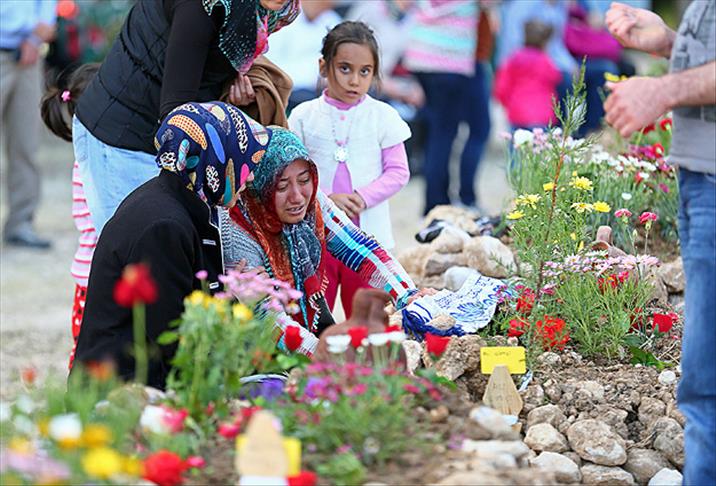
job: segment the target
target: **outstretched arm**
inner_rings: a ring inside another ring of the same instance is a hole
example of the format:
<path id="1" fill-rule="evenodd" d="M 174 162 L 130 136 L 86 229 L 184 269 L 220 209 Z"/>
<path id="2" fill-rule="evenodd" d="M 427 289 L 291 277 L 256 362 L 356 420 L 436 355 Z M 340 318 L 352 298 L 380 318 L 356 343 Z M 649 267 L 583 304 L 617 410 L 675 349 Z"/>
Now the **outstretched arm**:
<path id="1" fill-rule="evenodd" d="M 607 122 L 619 131 L 623 137 L 627 137 L 655 120 L 660 116 L 677 107 L 684 106 L 716 105 L 716 62 L 711 62 L 694 68 L 654 78 L 636 77 L 620 82 L 605 84 L 612 91 L 604 105 Z"/>
<path id="2" fill-rule="evenodd" d="M 670 29 L 658 15 L 648 10 L 633 7 L 613 1 L 605 16 L 605 22 L 609 31 L 624 47 L 643 51 L 664 57 L 670 57 L 672 48 L 676 33 Z"/>

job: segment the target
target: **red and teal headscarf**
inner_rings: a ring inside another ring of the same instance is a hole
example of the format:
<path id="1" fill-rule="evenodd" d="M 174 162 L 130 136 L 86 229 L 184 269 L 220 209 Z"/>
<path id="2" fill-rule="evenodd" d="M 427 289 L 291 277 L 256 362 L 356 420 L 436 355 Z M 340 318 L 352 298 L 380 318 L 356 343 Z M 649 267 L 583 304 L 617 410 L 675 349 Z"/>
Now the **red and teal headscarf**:
<path id="1" fill-rule="evenodd" d="M 232 105 L 219 102 L 199 103 L 191 102 L 180 106 L 169 113 L 161 125 L 155 137 L 155 145 L 158 151 L 156 161 L 160 168 L 177 173 L 182 179 L 186 187 L 194 192 L 211 207 L 227 205 L 231 201 L 261 160 L 268 147 L 272 132 L 249 117 Z"/>

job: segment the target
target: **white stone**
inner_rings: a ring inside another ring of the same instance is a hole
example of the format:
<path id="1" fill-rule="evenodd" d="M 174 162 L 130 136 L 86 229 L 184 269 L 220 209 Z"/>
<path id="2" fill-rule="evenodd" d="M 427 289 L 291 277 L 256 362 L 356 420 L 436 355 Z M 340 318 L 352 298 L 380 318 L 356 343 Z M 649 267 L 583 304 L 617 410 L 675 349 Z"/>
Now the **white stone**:
<path id="1" fill-rule="evenodd" d="M 445 287 L 449 290 L 454 291 L 458 291 L 469 277 L 474 274 L 479 273 L 477 270 L 463 266 L 455 266 L 446 270 L 444 274 Z"/>
<path id="2" fill-rule="evenodd" d="M 635 482 L 633 477 L 630 473 L 619 467 L 610 467 L 594 464 L 585 464 L 581 469 L 583 483 L 591 485 L 620 486 L 634 486 Z"/>
<path id="3" fill-rule="evenodd" d="M 473 452 L 479 455 L 496 454 L 506 453 L 511 455 L 518 460 L 530 452 L 529 448 L 522 441 L 516 440 L 507 441 L 499 440 L 478 440 L 464 439 L 461 449 L 465 452 Z"/>
<path id="4" fill-rule="evenodd" d="M 682 486 L 683 476 L 679 471 L 672 469 L 667 468 L 663 468 L 654 475 L 648 482 L 648 486 Z"/>
<path id="5" fill-rule="evenodd" d="M 582 476 L 579 467 L 570 459 L 560 454 L 548 451 L 542 453 L 537 457 L 529 461 L 531 465 L 550 471 L 554 472 L 557 481 L 565 483 L 580 483 Z"/>
<path id="6" fill-rule="evenodd" d="M 403 347 L 406 357 L 406 367 L 409 373 L 413 373 L 417 369 L 419 365 L 422 352 L 422 346 L 419 342 L 412 340 L 406 340 L 401 343 Z"/>
<path id="7" fill-rule="evenodd" d="M 643 484 L 647 483 L 650 479 L 662 469 L 671 467 L 669 463 L 658 451 L 650 449 L 633 448 L 628 451 L 628 456 L 627 461 L 623 467 L 626 471 L 630 472 L 638 483 Z"/>
<path id="8" fill-rule="evenodd" d="M 606 424 L 593 418 L 576 422 L 569 427 L 567 434 L 570 447 L 585 460 L 601 465 L 610 466 L 623 465 L 627 459 L 625 440 L 619 436 Z"/>
<path id="9" fill-rule="evenodd" d="M 532 449 L 536 451 L 540 451 L 561 452 L 569 450 L 565 437 L 553 426 L 547 423 L 540 423 L 532 426 L 528 429 L 524 442 Z"/>
<path id="10" fill-rule="evenodd" d="M 489 407 L 479 406 L 472 409 L 469 413 L 469 417 L 473 421 L 493 439 L 518 439 L 517 433 L 513 431 L 511 425 L 504 415 Z"/>
<path id="11" fill-rule="evenodd" d="M 658 378 L 658 382 L 663 385 L 668 386 L 676 384 L 677 380 L 677 377 L 675 372 L 671 370 L 665 369 L 659 374 Z"/>
<path id="12" fill-rule="evenodd" d="M 660 452 L 673 464 L 678 467 L 682 468 L 684 464 L 684 434 L 683 430 L 676 420 L 669 417 L 661 417 L 652 423 L 650 432 L 655 434 L 653 445 L 654 449 Z"/>
<path id="13" fill-rule="evenodd" d="M 536 424 L 543 423 L 548 423 L 556 428 L 566 419 L 560 407 L 550 404 L 538 407 L 530 411 L 527 417 L 527 424 L 529 428 Z"/>

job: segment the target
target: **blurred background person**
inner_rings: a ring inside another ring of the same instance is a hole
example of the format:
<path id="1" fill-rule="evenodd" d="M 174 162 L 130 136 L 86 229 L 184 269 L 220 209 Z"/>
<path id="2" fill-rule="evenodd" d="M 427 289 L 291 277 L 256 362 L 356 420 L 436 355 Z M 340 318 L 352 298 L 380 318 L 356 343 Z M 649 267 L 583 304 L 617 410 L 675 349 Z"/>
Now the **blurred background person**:
<path id="1" fill-rule="evenodd" d="M 0 5 L 0 114 L 4 131 L 8 162 L 5 172 L 5 191 L 8 198 L 9 208 L 3 236 L 4 242 L 11 245 L 46 249 L 51 246 L 50 241 L 37 235 L 33 227 L 33 220 L 41 193 L 41 177 L 35 161 L 36 150 L 39 144 L 40 120 L 38 105 L 41 97 L 41 87 L 43 72 L 43 57 L 47 42 L 51 41 L 55 34 L 55 0 L 1 0 Z"/>
<path id="2" fill-rule="evenodd" d="M 461 121 L 466 121 L 470 130 L 460 161 L 459 205 L 475 209 L 477 200 L 474 190 L 475 176 L 489 128 L 489 114 L 487 108 L 487 91 L 484 85 L 484 77 L 479 64 L 475 63 L 479 4 L 472 0 L 424 0 L 417 3 L 408 36 L 408 42 L 404 57 L 404 66 L 417 76 L 426 96 L 427 139 L 425 153 L 424 173 L 426 181 L 424 214 L 440 204 L 450 204 L 449 188 L 450 184 L 449 165 L 451 150 Z"/>
<path id="3" fill-rule="evenodd" d="M 545 51 L 546 46 L 552 35 L 552 27 L 538 20 L 529 20 L 524 27 L 524 47 L 512 53 L 497 71 L 495 79 L 494 90 L 495 97 L 504 107 L 513 132 L 517 128 L 531 129 L 539 127 L 543 128 L 556 121 L 552 101 L 557 95 L 557 88 L 562 79 L 562 74 Z"/>
<path id="4" fill-rule="evenodd" d="M 333 8 L 334 0 L 304 0 L 301 4 L 301 12 L 294 22 L 271 37 L 271 48 L 266 57 L 276 64 L 292 78 L 293 88 L 289 99 L 288 112 L 300 103 L 313 99 L 319 94 L 321 89 L 318 63 L 323 39 L 329 30 L 342 21 L 342 17 Z"/>

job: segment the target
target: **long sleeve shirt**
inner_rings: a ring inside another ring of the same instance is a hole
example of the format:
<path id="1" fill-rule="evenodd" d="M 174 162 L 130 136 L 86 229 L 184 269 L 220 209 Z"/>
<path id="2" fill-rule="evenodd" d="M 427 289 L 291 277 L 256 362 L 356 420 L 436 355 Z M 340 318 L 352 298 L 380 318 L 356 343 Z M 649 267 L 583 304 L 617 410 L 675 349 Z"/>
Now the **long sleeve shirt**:
<path id="1" fill-rule="evenodd" d="M 55 11 L 56 5 L 56 0 L 0 0 L 0 49 L 17 49 L 21 44 L 32 32 L 38 24 L 43 23 L 50 25 L 54 25 L 56 21 L 56 15 Z"/>

